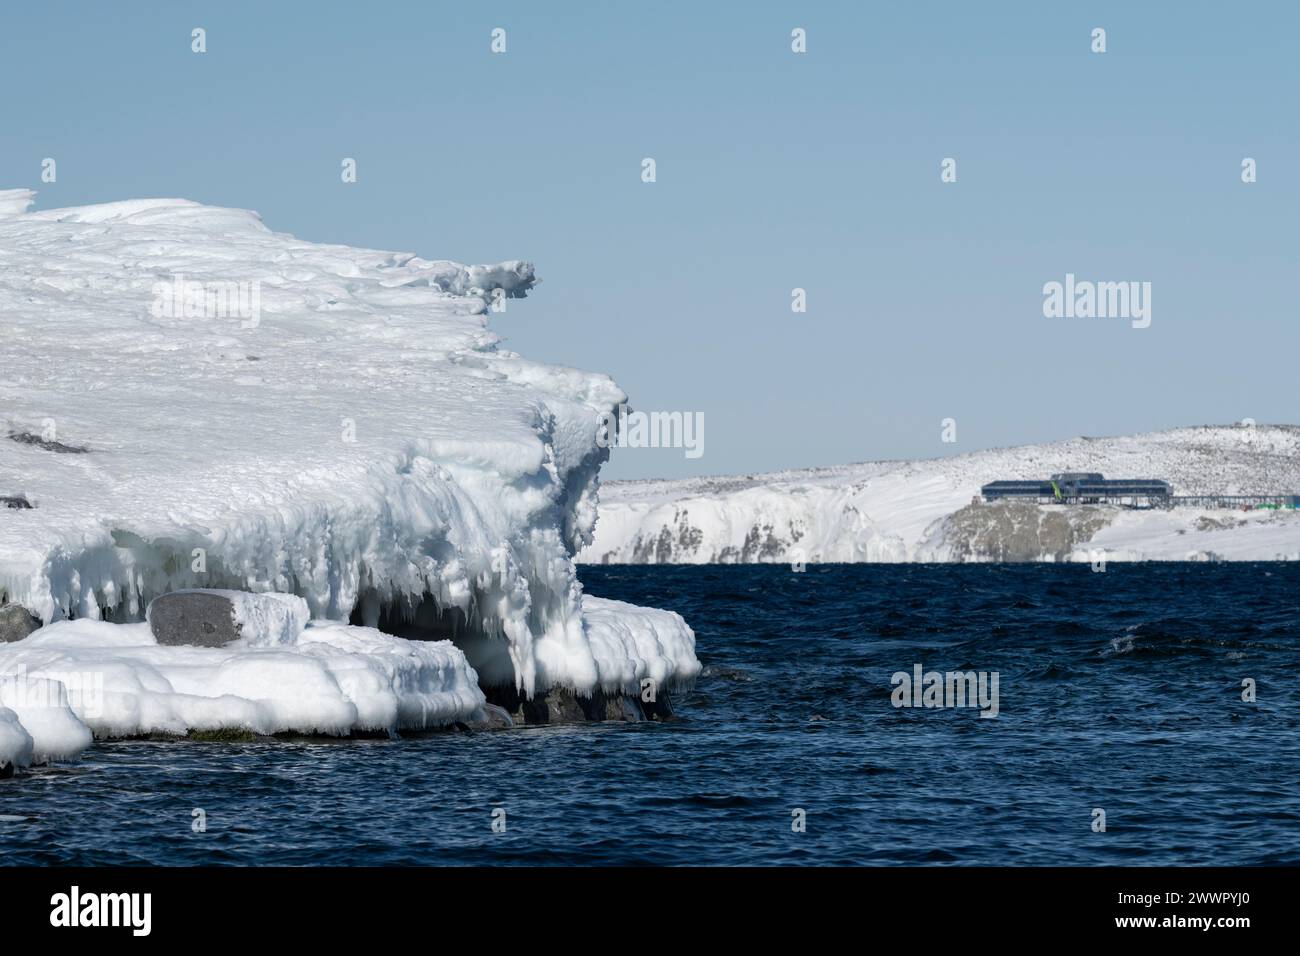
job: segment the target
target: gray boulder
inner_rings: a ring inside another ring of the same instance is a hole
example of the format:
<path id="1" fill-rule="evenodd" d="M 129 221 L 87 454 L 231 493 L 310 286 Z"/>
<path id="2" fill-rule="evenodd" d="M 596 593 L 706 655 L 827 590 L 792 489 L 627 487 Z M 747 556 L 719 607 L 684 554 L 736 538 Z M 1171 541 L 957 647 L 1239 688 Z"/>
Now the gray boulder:
<path id="1" fill-rule="evenodd" d="M 10 643 L 23 640 L 41 626 L 41 621 L 30 613 L 24 606 L 6 603 L 0 606 L 0 643 Z"/>
<path id="2" fill-rule="evenodd" d="M 210 589 L 188 589 L 168 593 L 153 600 L 145 614 L 158 644 L 212 647 L 223 646 L 241 638 L 249 647 L 293 646 L 309 620 L 310 612 L 305 600 L 293 594 Z"/>
<path id="3" fill-rule="evenodd" d="M 153 635 L 160 645 L 182 646 L 220 647 L 242 638 L 241 630 L 235 619 L 235 608 L 232 600 L 220 593 L 200 590 L 176 591 L 160 596 L 150 603 L 146 615 Z"/>

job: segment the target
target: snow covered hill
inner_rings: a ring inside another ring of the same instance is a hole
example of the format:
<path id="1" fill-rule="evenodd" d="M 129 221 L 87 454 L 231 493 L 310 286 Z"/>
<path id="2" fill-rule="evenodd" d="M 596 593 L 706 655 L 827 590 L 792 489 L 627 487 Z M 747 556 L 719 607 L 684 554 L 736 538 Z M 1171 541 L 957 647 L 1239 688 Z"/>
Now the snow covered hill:
<path id="1" fill-rule="evenodd" d="M 650 611 L 631 620 L 650 636 L 634 651 L 602 621 L 589 627 L 571 557 L 591 539 L 599 467 L 609 453 L 595 442 L 599 421 L 625 396 L 606 376 L 536 363 L 500 348 L 487 318 L 534 287 L 534 269 L 524 261 L 474 267 L 391 252 L 310 243 L 270 231 L 254 213 L 162 198 L 28 213 L 30 190 L 0 192 L 0 601 L 23 606 L 47 625 L 69 618 L 138 623 L 153 596 L 186 587 L 292 592 L 305 598 L 313 618 L 373 627 L 383 620 L 421 621 L 431 633 L 489 650 L 493 678 L 532 692 L 555 686 L 632 690 L 644 674 L 688 682 L 698 669 L 691 632 L 677 615 Z"/>
<path id="2" fill-rule="evenodd" d="M 1177 495 L 1300 493 L 1300 427 L 1258 425 L 1193 427 L 1117 438 L 1077 438 L 1048 444 L 989 450 L 934 460 L 875 462 L 829 468 L 734 477 L 604 483 L 594 541 L 579 554 L 580 563 L 668 563 L 928 561 L 981 560 L 1090 560 L 1100 555 L 1117 560 L 1300 559 L 1300 512 L 1180 509 L 1151 512 L 1102 507 L 971 506 L 982 484 L 995 479 L 1042 478 L 1060 471 L 1098 471 L 1110 477 L 1147 477 L 1168 479 Z"/>

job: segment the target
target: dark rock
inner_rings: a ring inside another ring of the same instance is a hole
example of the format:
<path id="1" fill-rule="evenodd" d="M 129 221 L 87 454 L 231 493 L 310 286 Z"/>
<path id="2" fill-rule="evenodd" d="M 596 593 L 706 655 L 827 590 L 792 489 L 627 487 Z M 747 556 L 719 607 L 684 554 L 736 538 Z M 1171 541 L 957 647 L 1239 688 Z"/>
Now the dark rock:
<path id="1" fill-rule="evenodd" d="M 602 715 L 596 719 L 606 721 L 637 722 L 641 721 L 642 716 L 634 698 L 627 695 L 602 695 L 604 704 Z"/>
<path id="2" fill-rule="evenodd" d="M 522 713 L 525 723 L 533 725 L 540 724 L 570 724 L 587 722 L 589 718 L 582 702 L 573 691 L 566 688 L 552 688 L 545 696 L 524 701 L 522 705 Z"/>
<path id="3" fill-rule="evenodd" d="M 676 716 L 671 703 L 671 698 L 667 691 L 661 688 L 656 692 L 654 700 L 646 701 L 643 697 L 639 699 L 640 708 L 645 719 L 660 722 L 675 720 Z"/>
<path id="4" fill-rule="evenodd" d="M 15 768 L 13 764 L 9 763 L 0 763 L 0 779 L 8 779 L 13 777 L 15 773 Z"/>
<path id="5" fill-rule="evenodd" d="M 32 509 L 33 507 L 26 497 L 22 495 L 14 496 L 0 496 L 0 501 L 5 507 L 13 509 Z"/>
<path id="6" fill-rule="evenodd" d="M 521 695 L 512 687 L 490 687 L 484 689 L 490 705 L 506 711 L 516 726 L 556 725 L 614 721 L 619 722 L 639 722 L 644 719 L 657 720 L 672 719 L 672 709 L 665 692 L 659 691 L 657 702 L 642 702 L 635 695 L 618 693 L 607 694 L 599 689 L 589 696 L 579 695 L 569 688 L 552 688 L 543 695 L 529 699 Z"/>
<path id="7" fill-rule="evenodd" d="M 220 647 L 239 639 L 242 635 L 235 621 L 235 609 L 230 599 L 220 594 L 201 590 L 187 590 L 161 595 L 150 603 L 146 614 L 152 633 L 160 645 L 177 646 L 184 645 L 210 647 Z"/>
<path id="8" fill-rule="evenodd" d="M 1117 507 L 1084 505 L 1080 506 L 1044 505 L 1008 501 L 992 504 L 969 505 L 949 515 L 944 522 L 944 539 L 949 543 L 955 560 L 990 560 L 1000 562 L 1062 561 L 1109 524 L 1122 511 Z"/>
<path id="9" fill-rule="evenodd" d="M 86 453 L 90 450 L 83 446 L 72 446 L 56 441 L 43 439 L 38 435 L 28 432 L 10 432 L 9 439 L 24 444 L 33 445 L 43 450 L 66 454 L 81 454 Z"/>
<path id="10" fill-rule="evenodd" d="M 204 730 L 190 728 L 185 735 L 187 739 L 196 741 L 222 743 L 255 742 L 263 736 L 245 727 L 224 727 Z"/>
<path id="11" fill-rule="evenodd" d="M 2 604 L 0 608 L 0 643 L 10 643 L 21 641 L 42 626 L 40 619 L 31 614 L 26 607 L 16 604 Z"/>

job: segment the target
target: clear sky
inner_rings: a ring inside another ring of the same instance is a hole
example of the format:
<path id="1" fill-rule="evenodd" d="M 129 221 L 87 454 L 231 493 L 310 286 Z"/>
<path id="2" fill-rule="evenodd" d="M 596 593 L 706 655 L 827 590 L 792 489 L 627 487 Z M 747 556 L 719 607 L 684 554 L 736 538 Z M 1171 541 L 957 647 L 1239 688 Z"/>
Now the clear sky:
<path id="1" fill-rule="evenodd" d="M 0 7 L 0 188 L 38 188 L 37 209 L 155 195 L 258 210 L 271 228 L 304 237 L 474 262 L 531 258 L 544 280 L 535 293 L 492 321 L 511 347 L 533 358 L 610 372 L 636 408 L 704 413 L 706 451 L 616 449 L 610 478 L 728 473 L 970 451 L 981 447 L 1253 418 L 1259 422 L 1299 422 L 1297 264 L 1300 199 L 1300 3 L 1195 3 L 541 2 L 4 2 Z M 1152 283 L 1152 325 L 1141 330 L 1122 319 L 1044 318 L 1043 283 L 1078 278 Z M 358 183 L 340 182 L 342 158 L 357 158 Z M 207 53 L 191 53 L 191 28 L 207 29 Z M 807 30 L 807 54 L 791 53 L 790 31 Z M 956 158 L 957 182 L 940 182 L 940 161 Z M 40 183 L 43 158 L 57 160 L 57 182 Z M 1258 182 L 1241 182 L 1242 158 L 1256 159 Z M 1107 53 L 1091 52 L 1093 27 L 1106 28 Z M 807 289 L 807 313 L 791 312 L 793 288 Z M 506 29 L 507 53 L 490 52 L 494 27 Z M 641 182 L 642 158 L 656 159 L 657 182 Z M 956 443 L 941 442 L 941 420 L 956 419 Z"/>

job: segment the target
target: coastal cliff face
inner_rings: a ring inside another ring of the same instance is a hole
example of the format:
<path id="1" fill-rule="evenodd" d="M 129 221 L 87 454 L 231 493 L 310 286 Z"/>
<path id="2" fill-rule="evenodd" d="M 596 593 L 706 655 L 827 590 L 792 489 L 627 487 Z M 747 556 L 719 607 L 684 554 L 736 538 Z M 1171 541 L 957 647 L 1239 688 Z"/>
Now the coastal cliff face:
<path id="1" fill-rule="evenodd" d="M 942 532 L 951 560 L 1011 562 L 1064 561 L 1090 541 L 1097 532 L 1111 523 L 1120 509 L 1107 506 L 1056 507 L 1022 503 L 1000 502 L 994 504 L 974 503 L 954 513 L 945 520 Z"/>
<path id="2" fill-rule="evenodd" d="M 998 479 L 1041 478 L 1060 471 L 1099 471 L 1109 476 L 1167 479 L 1177 494 L 1300 494 L 1300 428 L 1290 425 L 1226 426 L 1191 427 L 1116 438 L 1077 438 L 1054 443 L 984 451 L 930 460 L 878 462 L 761 475 L 604 483 L 593 542 L 578 554 L 584 563 L 778 563 L 1024 561 L 1091 560 L 1096 550 L 1113 560 L 1300 560 L 1300 513 L 1293 511 L 1238 511 L 1185 507 L 1155 512 L 1093 506 L 972 504 L 984 483 Z"/>

